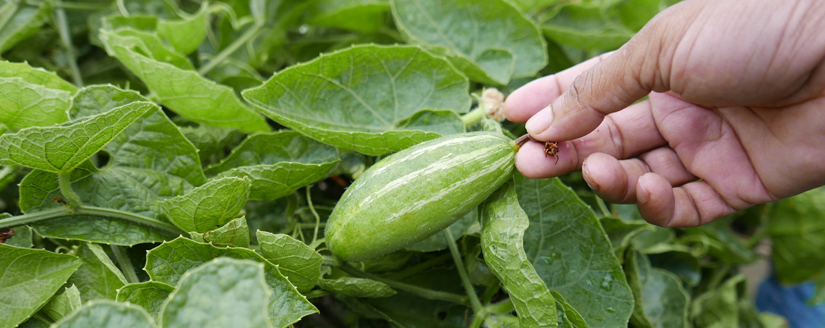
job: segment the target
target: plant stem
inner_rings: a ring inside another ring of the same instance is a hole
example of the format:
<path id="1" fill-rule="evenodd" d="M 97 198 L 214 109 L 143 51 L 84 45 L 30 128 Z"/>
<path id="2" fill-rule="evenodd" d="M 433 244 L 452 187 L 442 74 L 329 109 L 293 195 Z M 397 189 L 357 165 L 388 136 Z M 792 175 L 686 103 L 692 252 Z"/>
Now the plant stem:
<path id="1" fill-rule="evenodd" d="M 72 190 L 71 186 L 71 182 L 70 173 L 60 173 L 58 176 L 59 187 L 61 192 L 72 209 L 79 209 L 82 203 L 78 195 Z"/>
<path id="2" fill-rule="evenodd" d="M 444 237 L 446 238 L 448 246 L 463 285 L 472 305 L 475 316 L 474 322 L 482 316 L 481 320 L 487 316 L 486 310 L 484 309 L 470 280 L 465 268 L 462 257 L 460 253 L 457 245 L 449 228 L 443 230 Z"/>
<path id="3" fill-rule="evenodd" d="M 603 216 L 611 216 L 612 214 L 611 212 L 606 205 L 606 204 L 603 199 L 596 195 L 595 198 L 597 203 L 599 207 L 602 212 Z"/>
<path id="4" fill-rule="evenodd" d="M 310 188 L 308 185 L 306 188 L 306 197 L 308 205 L 308 206 L 310 210 L 314 216 L 316 221 L 313 234 L 312 245 L 316 242 L 320 224 L 320 217 L 314 207 L 312 201 L 311 197 Z"/>
<path id="5" fill-rule="evenodd" d="M 18 11 L 20 4 L 17 2 L 12 1 L 7 3 L 0 8 L 6 10 L 0 14 L 0 30 L 3 30 L 8 23 L 17 11 Z M 7 8 L 8 5 L 12 8 Z"/>
<path id="6" fill-rule="evenodd" d="M 131 284 L 140 282 L 137 276 L 134 268 L 124 248 L 120 246 L 114 245 L 110 245 L 111 249 L 120 269 L 123 272 L 127 282 Z"/>
<path id="7" fill-rule="evenodd" d="M 461 119 L 465 126 L 468 127 L 476 123 L 482 119 L 486 114 L 484 107 L 479 105 L 473 109 L 469 112 L 461 116 Z"/>
<path id="8" fill-rule="evenodd" d="M 467 296 L 433 290 L 384 278 L 365 272 L 359 270 L 347 264 L 342 264 L 339 268 L 343 271 L 354 276 L 375 280 L 384 283 L 393 288 L 413 293 L 424 298 L 434 300 L 441 300 L 464 305 L 468 304 L 468 298 Z"/>
<path id="9" fill-rule="evenodd" d="M 493 285 L 488 286 L 482 296 L 482 301 L 485 303 L 489 303 L 498 292 L 501 287 L 501 283 L 502 282 L 498 281 Z"/>
<path id="10" fill-rule="evenodd" d="M 248 41 L 255 37 L 263 30 L 264 26 L 263 24 L 256 24 L 248 30 L 213 58 L 205 65 L 198 69 L 198 73 L 201 75 L 205 75 L 213 69 Z"/>
<path id="11" fill-rule="evenodd" d="M 54 4 L 54 8 L 59 8 L 73 10 L 100 10 L 108 8 L 108 6 L 96 4 L 84 3 L 64 2 L 61 2 Z M 43 1 L 26 0 L 26 4 L 34 6 L 39 6 L 45 2 Z"/>
<path id="12" fill-rule="evenodd" d="M 62 7 L 59 7 L 60 2 L 58 2 L 58 7 L 55 11 L 56 23 L 60 37 L 66 49 L 67 60 L 72 74 L 73 83 L 81 89 L 84 85 L 80 71 L 77 65 L 77 60 L 75 54 L 75 49 L 71 41 L 71 35 L 67 21 L 65 11 Z"/>
<path id="13" fill-rule="evenodd" d="M 160 232 L 177 236 L 184 232 L 168 223 L 151 218 L 131 213 L 113 209 L 86 206 L 75 209 L 62 206 L 34 213 L 16 216 L 0 220 L 0 229 L 30 224 L 57 218 L 80 216 L 99 216 L 131 222 L 154 229 Z"/>
<path id="14" fill-rule="evenodd" d="M 16 177 L 19 170 L 19 167 L 13 165 L 9 165 L 3 167 L 0 171 L 0 188 L 3 188 L 10 183 L 13 182 Z"/>

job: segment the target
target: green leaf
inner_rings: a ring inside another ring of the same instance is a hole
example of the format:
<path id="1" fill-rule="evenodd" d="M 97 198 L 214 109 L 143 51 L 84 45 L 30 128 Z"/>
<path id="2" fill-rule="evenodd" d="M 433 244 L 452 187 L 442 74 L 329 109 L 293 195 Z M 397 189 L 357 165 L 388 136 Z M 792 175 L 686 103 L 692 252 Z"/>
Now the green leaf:
<path id="1" fill-rule="evenodd" d="M 553 291 L 551 293 L 555 299 L 556 309 L 558 317 L 558 324 L 559 328 L 586 328 L 588 327 L 585 321 L 581 316 L 570 304 L 566 302 L 563 296 L 557 292 Z"/>
<path id="2" fill-rule="evenodd" d="M 694 287 L 699 284 L 702 277 L 701 266 L 701 259 L 695 255 L 686 250 L 678 249 L 673 249 L 668 251 L 656 254 L 647 254 L 653 266 L 659 268 L 672 272 L 682 279 L 686 286 Z"/>
<path id="3" fill-rule="evenodd" d="M 84 262 L 70 278 L 67 283 L 76 285 L 84 300 L 104 299 L 115 300 L 117 294 L 117 290 L 127 283 L 125 278 L 121 272 L 114 264 L 105 252 L 99 245 L 88 243 L 82 243 L 74 253 Z"/>
<path id="4" fill-rule="evenodd" d="M 178 238 L 170 242 L 166 242 L 148 252 L 145 270 L 153 280 L 171 285 L 177 284 L 184 272 L 218 257 L 228 257 L 238 259 L 250 259 L 264 264 L 267 285 L 275 292 L 269 301 L 268 312 L 273 325 L 277 327 L 283 327 L 296 322 L 306 315 L 319 312 L 311 303 L 310 304 L 280 272 L 277 266 L 268 261 L 253 251 L 245 248 L 221 247 L 200 243 L 183 238 Z"/>
<path id="5" fill-rule="evenodd" d="M 519 317 L 520 326 L 531 327 L 557 327 L 557 317 L 554 298 L 527 258 L 523 246 L 524 233 L 530 224 L 527 216 L 520 207 L 513 182 L 509 182 L 491 195 L 481 207 L 480 218 L 482 228 L 481 243 L 486 263 L 502 283 L 514 304 Z"/>
<path id="6" fill-rule="evenodd" d="M 644 221 L 626 221 L 617 217 L 603 217 L 599 219 L 602 226 L 611 241 L 615 253 L 618 257 L 622 257 L 627 247 L 629 247 L 636 236 L 645 231 L 650 231 L 654 229 L 653 226 Z"/>
<path id="7" fill-rule="evenodd" d="M 160 206 L 167 218 L 174 224 L 185 231 L 204 233 L 220 227 L 236 217 L 245 204 L 248 198 L 251 184 L 247 178 L 224 177 L 211 180 L 205 184 L 198 187 L 188 193 L 161 201 Z"/>
<path id="8" fill-rule="evenodd" d="M 217 84 L 198 75 L 195 71 L 181 68 L 144 55 L 154 49 L 145 41 L 153 39 L 160 42 L 155 36 L 129 29 L 121 29 L 115 32 L 103 30 L 100 36 L 109 54 L 115 57 L 137 76 L 155 93 L 162 104 L 184 117 L 196 122 L 222 127 L 237 128 L 247 132 L 266 131 L 269 127 L 261 116 L 255 113 L 240 101 L 231 88 Z"/>
<path id="9" fill-rule="evenodd" d="M 62 90 L 73 93 L 77 91 L 77 87 L 67 81 L 62 79 L 53 72 L 47 71 L 41 68 L 33 68 L 27 63 L 14 63 L 6 61 L 0 61 L 0 77 L 17 77 L 21 78 L 26 82 L 40 86 L 45 88 Z"/>
<path id="10" fill-rule="evenodd" d="M 320 26 L 334 27 L 361 32 L 375 32 L 385 25 L 386 18 L 385 14 L 390 8 L 388 0 L 320 0 L 315 3 L 316 11 L 307 23 Z"/>
<path id="11" fill-rule="evenodd" d="M 210 7 L 207 2 L 201 3 L 201 9 L 193 15 L 184 15 L 182 19 L 176 20 L 171 20 L 159 19 L 157 25 L 157 31 L 158 35 L 169 43 L 178 53 L 185 54 L 189 54 L 195 51 L 201 43 L 205 40 L 207 32 L 209 19 Z"/>
<path id="12" fill-rule="evenodd" d="M 658 328 L 671 327 L 688 327 L 688 307 L 690 303 L 690 297 L 677 276 L 664 270 L 652 268 L 646 256 L 637 251 L 629 251 L 625 265 L 628 281 L 635 298 L 634 310 L 631 321 L 635 327 L 654 327 Z"/>
<path id="13" fill-rule="evenodd" d="M 399 129 L 414 130 L 418 130 L 438 133 L 444 135 L 462 133 L 466 131 L 465 126 L 460 117 L 456 112 L 449 110 L 423 110 L 414 114 L 413 116 L 398 123 Z"/>
<path id="14" fill-rule="evenodd" d="M 76 286 L 74 285 L 65 288 L 62 292 L 55 295 L 40 311 L 49 317 L 55 321 L 57 321 L 81 307 L 82 303 L 80 292 Z"/>
<path id="15" fill-rule="evenodd" d="M 150 102 L 136 102 L 115 108 L 108 112 L 94 116 L 82 121 L 76 121 L 63 125 L 51 127 L 34 127 L 25 129 L 18 132 L 0 135 L 0 163 L 10 165 L 21 165 L 50 172 L 62 173 L 70 171 L 85 161 L 117 137 L 119 133 L 145 114 L 153 112 L 159 108 Z"/>
<path id="16" fill-rule="evenodd" d="M 729 279 L 724 283 L 717 287 L 695 298 L 692 302 L 690 308 L 690 318 L 695 327 L 719 328 L 730 327 L 739 327 L 739 310 L 738 303 L 740 290 L 745 290 L 746 280 L 744 275 L 738 275 Z"/>
<path id="17" fill-rule="evenodd" d="M 66 111 L 71 105 L 71 93 L 63 90 L 53 89 L 29 82 L 20 77 L 0 77 L 0 123 L 13 130 L 37 126 L 48 126 L 68 121 Z"/>
<path id="18" fill-rule="evenodd" d="M 469 109 L 468 81 L 449 62 L 412 46 L 390 46 L 360 45 L 322 56 L 305 64 L 297 65 L 278 72 L 262 86 L 242 91 L 244 98 L 257 107 L 264 114 L 276 121 L 321 142 L 370 155 L 381 155 L 403 149 L 419 142 L 439 137 L 439 133 L 400 129 L 398 124 L 424 109 L 440 109 L 463 113 Z"/>
<path id="19" fill-rule="evenodd" d="M 512 78 L 533 77 L 547 64 L 548 58 L 546 50 L 547 45 L 538 27 L 531 21 L 522 15 L 516 7 L 504 0 L 473 1 L 463 0 L 446 2 L 437 0 L 420 0 L 404 1 L 392 0 L 392 13 L 399 28 L 411 42 L 422 44 L 434 52 L 445 56 L 473 80 L 483 83 L 506 85 Z"/>
<path id="20" fill-rule="evenodd" d="M 799 283 L 816 277 L 824 272 L 825 268 L 825 238 L 825 211 L 825 192 L 817 189 L 802 194 L 775 202 L 766 215 L 770 218 L 766 224 L 766 231 L 772 242 L 772 249 L 771 256 L 778 279 L 784 283 Z"/>
<path id="21" fill-rule="evenodd" d="M 633 298 L 620 265 L 612 250 L 611 244 L 601 227 L 591 208 L 578 198 L 573 190 L 563 184 L 557 179 L 544 179 L 540 180 L 528 179 L 516 174 L 516 186 L 519 202 L 530 219 L 530 228 L 525 231 L 524 245 L 527 256 L 549 289 L 564 295 L 567 300 L 582 316 L 590 327 L 626 327 L 633 308 Z"/>
<path id="22" fill-rule="evenodd" d="M 0 286 L 3 286 L 3 291 L 0 295 L 0 318 L 3 318 L 0 327 L 7 328 L 14 327 L 24 321 L 40 309 L 58 290 L 82 263 L 77 257 L 42 250 L 22 248 L 0 244 Z"/>
<path id="23" fill-rule="evenodd" d="M 20 226 L 12 228 L 14 235 L 10 238 L 5 240 L 5 244 L 24 248 L 29 248 L 33 247 L 32 238 L 32 231 L 30 227 L 26 226 Z M 11 215 L 4 216 L 0 215 L 0 218 L 4 218 L 11 217 Z"/>
<path id="24" fill-rule="evenodd" d="M 367 279 L 348 277 L 342 277 L 334 279 L 320 279 L 320 287 L 325 290 L 338 294 L 342 294 L 354 297 L 363 298 L 380 298 L 389 297 L 396 294 L 396 291 L 387 285 L 378 281 Z"/>
<path id="25" fill-rule="evenodd" d="M 237 143 L 240 139 L 241 133 L 233 129 L 229 129 L 219 128 L 203 124 L 196 127 L 186 126 L 180 127 L 181 132 L 185 135 L 187 139 L 191 141 L 198 150 L 198 154 L 203 164 L 212 163 L 216 163 L 223 158 L 229 153 L 228 148 Z"/>
<path id="26" fill-rule="evenodd" d="M 407 250 L 422 252 L 430 252 L 448 249 L 448 241 L 443 233 L 436 233 L 425 239 L 404 248 Z M 446 228 L 446 229 L 450 229 L 451 235 L 457 240 L 475 223 L 477 222 L 478 213 L 477 209 L 474 209 L 465 215 L 457 221 Z"/>
<path id="27" fill-rule="evenodd" d="M 203 174 L 196 150 L 173 123 L 159 110 L 144 115 L 118 135 L 103 149 L 110 159 L 105 168 L 98 170 L 89 162 L 75 169 L 71 175 L 72 187 L 85 204 L 125 211 L 153 218 L 161 216 L 158 200 L 183 194 L 204 183 L 206 179 Z M 139 243 L 160 242 L 169 237 L 148 228 L 131 223 L 98 216 L 80 216 L 69 218 L 61 218 L 43 222 L 33 227 L 42 236 L 130 246 Z M 105 112 L 114 108 L 144 99 L 135 92 L 121 90 L 111 86 L 95 86 L 81 89 L 75 97 L 74 105 L 70 112 L 75 120 Z M 40 171 L 33 171 L 21 183 L 21 207 L 26 213 L 62 206 L 51 199 L 61 197 L 56 174 Z"/>
<path id="28" fill-rule="evenodd" d="M 140 283 L 130 284 L 124 286 L 118 290 L 116 300 L 119 302 L 128 302 L 139 306 L 145 309 L 153 319 L 157 320 L 162 305 L 169 295 L 174 289 L 174 287 L 160 282 L 150 281 Z"/>
<path id="29" fill-rule="evenodd" d="M 100 328 L 119 328 L 123 327 L 138 328 L 154 328 L 156 327 L 146 311 L 140 307 L 126 303 L 121 303 L 105 300 L 98 300 L 87 303 L 75 312 L 52 325 L 51 328 L 87 328 L 91 327 Z"/>
<path id="30" fill-rule="evenodd" d="M 617 49 L 636 34 L 631 30 L 605 16 L 599 4 L 577 3 L 568 3 L 561 7 L 557 14 L 542 24 L 542 30 L 548 38 L 558 43 L 587 51 L 601 51 Z"/>
<path id="31" fill-rule="evenodd" d="M 285 234 L 274 234 L 258 230 L 256 234 L 260 246 L 260 250 L 263 257 L 274 264 L 278 265 L 279 269 L 300 292 L 305 292 L 311 290 L 317 283 L 321 275 L 320 269 L 323 262 L 323 257 L 313 249 L 302 242 Z"/>
<path id="32" fill-rule="evenodd" d="M 267 286 L 264 276 L 264 265 L 254 261 L 225 258 L 217 258 L 188 271 L 181 276 L 177 286 L 163 306 L 159 315 L 161 324 L 164 328 L 189 327 L 273 327 L 267 317 L 267 304 L 273 293 Z"/>
<path id="33" fill-rule="evenodd" d="M 37 5 L 31 5 L 24 1 L 5 1 L 4 5 L 0 6 L 0 54 L 10 49 L 21 41 L 30 37 L 36 33 L 45 22 L 49 20 L 53 4 L 53 0 L 46 0 Z"/>
<path id="34" fill-rule="evenodd" d="M 243 247 L 249 247 L 250 243 L 250 234 L 248 225 L 244 216 L 241 216 L 214 230 L 203 233 L 190 232 L 190 237 L 194 240 L 200 242 L 209 243 L 215 245 Z"/>
<path id="35" fill-rule="evenodd" d="M 759 255 L 745 244 L 744 238 L 738 235 L 732 230 L 731 226 L 732 216 L 721 218 L 703 226 L 684 229 L 686 234 L 680 238 L 683 243 L 699 242 L 706 249 L 708 254 L 724 263 L 738 265 L 752 263 L 759 259 Z"/>
<path id="36" fill-rule="evenodd" d="M 218 174 L 222 177 L 232 177 L 245 178 L 253 181 L 249 198 L 257 200 L 273 200 L 291 194 L 297 189 L 319 180 L 328 174 L 339 160 L 337 149 L 328 145 L 322 144 L 293 131 L 285 130 L 273 133 L 259 133 L 250 136 L 234 149 L 230 155 L 219 163 L 206 169 L 207 174 Z"/>

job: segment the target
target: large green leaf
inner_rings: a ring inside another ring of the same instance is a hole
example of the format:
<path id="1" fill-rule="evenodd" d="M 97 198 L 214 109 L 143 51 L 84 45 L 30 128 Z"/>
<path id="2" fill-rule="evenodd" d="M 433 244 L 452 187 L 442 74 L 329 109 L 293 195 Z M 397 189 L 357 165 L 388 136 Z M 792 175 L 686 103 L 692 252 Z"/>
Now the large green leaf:
<path id="1" fill-rule="evenodd" d="M 504 0 L 487 0 L 483 1 L 463 0 L 454 1 L 432 0 L 391 0 L 393 16 L 399 28 L 412 42 L 422 44 L 436 53 L 444 55 L 473 80 L 484 83 L 506 85 L 511 78 L 533 77 L 547 64 L 548 58 L 546 50 L 547 45 L 538 27 L 531 21 L 522 15 L 516 7 Z"/>
<path id="2" fill-rule="evenodd" d="M 385 25 L 386 18 L 385 13 L 390 10 L 389 0 L 320 0 L 315 5 L 316 9 L 308 23 L 321 26 L 335 27 L 362 32 L 373 32 L 378 30 Z"/>
<path id="3" fill-rule="evenodd" d="M 226 177 L 211 180 L 205 184 L 196 188 L 188 193 L 164 200 L 160 202 L 161 208 L 171 222 L 185 231 L 204 233 L 222 226 L 234 218 L 244 206 L 249 196 L 250 180 L 243 178 Z"/>
<path id="4" fill-rule="evenodd" d="M 49 20 L 54 0 L 47 0 L 36 4 L 30 4 L 25 1 L 6 1 L 0 8 L 0 54 L 8 50 L 21 41 L 28 38 L 37 32 L 42 25 Z"/>
<path id="5" fill-rule="evenodd" d="M 302 242 L 285 234 L 274 234 L 258 230 L 256 234 L 260 247 L 261 254 L 269 261 L 279 266 L 279 269 L 300 292 L 306 292 L 312 289 L 317 283 L 321 276 L 321 272 L 320 268 L 323 263 L 323 257 L 313 249 Z"/>
<path id="6" fill-rule="evenodd" d="M 79 246 L 75 253 L 83 262 L 76 272 L 69 278 L 68 283 L 77 286 L 82 298 L 87 301 L 97 299 L 104 299 L 115 300 L 117 294 L 117 290 L 127 283 L 125 278 L 121 272 L 114 264 L 105 252 L 99 245 L 88 243 L 84 243 Z"/>
<path id="7" fill-rule="evenodd" d="M 77 87 L 59 77 L 53 72 L 47 71 L 41 68 L 33 68 L 27 63 L 16 63 L 5 61 L 0 61 L 0 77 L 18 77 L 23 79 L 23 81 L 51 89 L 56 89 L 66 91 L 73 93 L 77 91 Z"/>
<path id="8" fill-rule="evenodd" d="M 637 251 L 630 250 L 625 263 L 625 269 L 631 289 L 635 297 L 634 311 L 631 321 L 635 327 L 668 328 L 688 327 L 688 307 L 690 303 L 690 297 L 677 276 L 664 270 L 652 268 L 647 256 Z"/>
<path id="9" fill-rule="evenodd" d="M 0 327 L 9 328 L 17 326 L 39 310 L 58 290 L 82 263 L 77 257 L 40 250 L 14 247 L 0 243 L 0 291 L 0 319 Z"/>
<path id="10" fill-rule="evenodd" d="M 259 133 L 250 136 L 234 149 L 230 155 L 217 164 L 208 168 L 206 172 L 210 174 L 218 174 L 222 177 L 234 177 L 248 179 L 252 182 L 250 198 L 258 200 L 273 200 L 291 194 L 297 189 L 319 180 L 328 174 L 339 160 L 337 150 L 333 147 L 317 142 L 294 131 L 285 130 L 272 133 Z"/>
<path id="11" fill-rule="evenodd" d="M 3 134 L 0 138 L 0 164 L 21 165 L 46 171 L 61 173 L 70 171 L 85 161 L 117 137 L 119 133 L 145 114 L 151 114 L 160 108 L 149 102 L 136 102 L 115 108 L 108 112 L 99 114 L 82 121 L 78 121 L 63 125 L 51 127 L 38 127 L 28 128 L 15 133 Z"/>
<path id="12" fill-rule="evenodd" d="M 245 217 L 241 216 L 216 229 L 202 233 L 189 232 L 191 239 L 201 242 L 224 246 L 249 247 L 250 243 L 250 232 Z"/>
<path id="13" fill-rule="evenodd" d="M 771 256 L 778 279 L 784 283 L 798 283 L 812 279 L 825 272 L 825 252 L 821 251 L 825 248 L 825 203 L 825 192 L 818 190 L 813 190 L 802 194 L 775 202 L 767 214 L 770 219 L 766 225 L 767 234 L 771 237 L 772 245 Z"/>
<path id="14" fill-rule="evenodd" d="M 51 328 L 120 328 L 124 327 L 137 328 L 155 328 L 154 322 L 145 310 L 138 306 L 126 303 L 121 303 L 105 300 L 98 300 L 87 303 L 82 307 L 73 313 L 52 325 Z"/>
<path id="15" fill-rule="evenodd" d="M 527 256 L 549 289 L 560 293 L 582 316 L 590 327 L 626 327 L 633 308 L 633 298 L 620 265 L 612 250 L 611 242 L 602 229 L 591 208 L 576 196 L 575 192 L 557 179 L 528 179 L 516 174 L 516 190 L 518 194 L 519 203 L 530 219 L 530 227 L 525 232 L 524 245 Z"/>
<path id="16" fill-rule="evenodd" d="M 270 130 L 265 120 L 241 102 L 230 87 L 217 84 L 202 77 L 192 70 L 183 69 L 144 55 L 152 51 L 146 40 L 158 40 L 156 36 L 130 29 L 121 29 L 114 32 L 103 30 L 100 36 L 109 54 L 117 58 L 146 84 L 157 96 L 162 104 L 179 114 L 193 121 L 221 127 L 237 128 L 249 132 Z"/>
<path id="17" fill-rule="evenodd" d="M 164 304 L 159 315 L 161 326 L 166 328 L 211 327 L 273 327 L 267 316 L 267 304 L 272 294 L 264 278 L 264 265 L 258 262 L 225 258 L 217 258 L 187 272 L 182 275 L 175 289 Z"/>
<path id="18" fill-rule="evenodd" d="M 82 301 L 80 293 L 78 289 L 75 285 L 65 288 L 62 292 L 55 295 L 40 311 L 45 314 L 53 320 L 57 321 L 81 307 Z"/>
<path id="19" fill-rule="evenodd" d="M 446 60 L 432 55 L 417 47 L 396 45 L 392 46 L 362 45 L 323 55 L 310 62 L 288 68 L 276 74 L 262 86 L 246 90 L 242 93 L 244 98 L 256 106 L 267 116 L 284 125 L 322 142 L 342 148 L 355 150 L 368 155 L 380 155 L 400 150 L 422 141 L 437 138 L 440 133 L 426 132 L 419 127 L 414 130 L 401 129 L 398 124 L 424 109 L 444 109 L 462 113 L 469 109 L 468 81 Z"/>
<path id="20" fill-rule="evenodd" d="M 71 179 L 73 188 L 84 204 L 127 211 L 153 218 L 159 217 L 161 213 L 158 200 L 183 194 L 204 183 L 206 179 L 201 169 L 197 151 L 172 122 L 159 110 L 144 115 L 118 135 L 103 149 L 109 158 L 107 165 L 98 171 L 88 161 L 72 172 Z M 70 218 L 61 218 L 43 222 L 34 227 L 41 236 L 123 245 L 163 241 L 167 237 L 148 228 L 127 222 L 94 216 L 78 216 Z M 142 100 L 138 93 L 118 89 L 112 86 L 96 86 L 83 89 L 77 93 L 71 113 L 72 117 L 79 120 L 87 116 L 109 111 L 120 106 Z M 42 210 L 59 206 L 52 198 L 61 197 L 56 174 L 40 171 L 33 171 L 22 181 L 20 206 L 26 212 Z"/>
<path id="21" fill-rule="evenodd" d="M 145 282 L 130 284 L 124 286 L 118 290 L 116 300 L 119 302 L 126 302 L 138 305 L 145 309 L 153 319 L 157 319 L 158 314 L 159 314 L 163 303 L 174 289 L 174 287 L 160 282 L 150 281 Z"/>
<path id="22" fill-rule="evenodd" d="M 560 44 L 584 50 L 595 51 L 613 50 L 619 47 L 629 40 L 636 33 L 617 22 L 611 21 L 604 13 L 598 4 L 572 2 L 563 6 L 556 14 L 542 25 L 542 30 L 547 37 Z"/>
<path id="23" fill-rule="evenodd" d="M 226 257 L 253 260 L 264 264 L 267 285 L 275 292 L 269 300 L 268 312 L 274 326 L 283 327 L 298 321 L 303 317 L 318 311 L 311 303 L 310 304 L 280 272 L 276 266 L 253 251 L 245 248 L 221 247 L 200 243 L 181 237 L 170 242 L 166 242 L 150 251 L 147 255 L 146 270 L 153 281 L 157 281 L 171 285 L 176 285 L 186 271 L 219 257 Z"/>
<path id="24" fill-rule="evenodd" d="M 514 303 L 519 319 L 520 325 L 526 327 L 556 327 L 558 324 L 555 304 L 555 300 L 536 271 L 528 260 L 523 247 L 524 232 L 530 224 L 527 216 L 520 206 L 513 182 L 508 182 L 489 197 L 481 207 L 480 219 L 482 227 L 481 243 L 486 263 L 499 279 Z"/>

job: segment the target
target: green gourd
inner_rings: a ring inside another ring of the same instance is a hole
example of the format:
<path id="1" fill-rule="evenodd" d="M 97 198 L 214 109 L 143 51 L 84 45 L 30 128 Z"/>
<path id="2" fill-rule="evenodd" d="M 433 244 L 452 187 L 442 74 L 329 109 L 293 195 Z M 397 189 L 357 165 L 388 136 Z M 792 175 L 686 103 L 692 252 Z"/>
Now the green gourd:
<path id="1" fill-rule="evenodd" d="M 442 230 L 476 207 L 503 184 L 513 176 L 516 147 L 511 140 L 501 135 L 487 132 L 476 132 L 447 136 L 421 143 L 383 159 L 364 172 L 347 190 L 337 204 L 328 220 L 326 231 L 326 244 L 335 255 L 348 261 L 369 259 L 398 250 Z"/>

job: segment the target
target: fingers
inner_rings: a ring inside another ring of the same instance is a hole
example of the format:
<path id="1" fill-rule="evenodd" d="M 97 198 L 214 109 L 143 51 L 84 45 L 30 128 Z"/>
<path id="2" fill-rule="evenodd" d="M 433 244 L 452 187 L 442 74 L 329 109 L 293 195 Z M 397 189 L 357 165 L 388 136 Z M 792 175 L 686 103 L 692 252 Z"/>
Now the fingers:
<path id="1" fill-rule="evenodd" d="M 527 133 L 539 140 L 570 140 L 586 135 L 598 126 L 606 115 L 623 109 L 648 94 L 653 89 L 652 82 L 643 77 L 642 72 L 649 69 L 645 63 L 648 56 L 645 52 L 644 39 L 634 42 L 630 42 L 614 53 L 583 72 L 575 78 L 570 87 L 551 103 L 549 107 L 542 109 L 526 122 Z M 650 59 L 654 60 L 658 54 L 654 53 Z"/>
<path id="2" fill-rule="evenodd" d="M 697 179 L 682 165 L 677 155 L 671 148 L 663 147 L 646 153 L 637 158 L 620 161 L 609 155 L 601 153 L 597 153 L 588 157 L 582 169 L 586 182 L 598 195 L 609 202 L 618 203 L 632 203 L 637 201 L 636 190 L 637 180 L 646 173 L 652 172 L 664 178 L 672 186 L 681 185 Z"/>
<path id="3" fill-rule="evenodd" d="M 585 158 L 595 153 L 604 153 L 617 158 L 628 158 L 633 157 L 648 150 L 663 146 L 666 142 L 659 132 L 652 114 L 650 102 L 646 101 L 633 105 L 622 111 L 610 115 L 592 132 L 584 137 L 570 141 L 559 142 L 558 163 L 555 158 L 546 158 L 543 152 L 543 148 L 536 143 L 528 143 L 520 149 L 516 157 L 516 164 L 521 173 L 531 178 L 542 178 L 561 175 L 580 168 Z"/>
<path id="4" fill-rule="evenodd" d="M 545 108 L 555 99 L 569 88 L 575 78 L 584 71 L 594 66 L 612 53 L 610 52 L 588 60 L 558 73 L 531 81 L 508 95 L 505 101 L 504 106 L 505 114 L 508 120 L 515 122 L 525 122 L 531 117 L 541 110 Z"/>
<path id="5" fill-rule="evenodd" d="M 738 210 L 729 206 L 719 194 L 705 181 L 695 181 L 674 189 L 669 182 L 661 176 L 654 173 L 647 173 L 638 180 L 636 190 L 639 211 L 645 220 L 653 224 L 665 227 L 692 227 L 705 224 L 717 218 L 734 213 Z"/>

